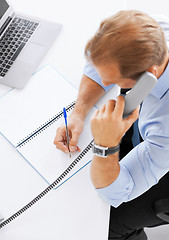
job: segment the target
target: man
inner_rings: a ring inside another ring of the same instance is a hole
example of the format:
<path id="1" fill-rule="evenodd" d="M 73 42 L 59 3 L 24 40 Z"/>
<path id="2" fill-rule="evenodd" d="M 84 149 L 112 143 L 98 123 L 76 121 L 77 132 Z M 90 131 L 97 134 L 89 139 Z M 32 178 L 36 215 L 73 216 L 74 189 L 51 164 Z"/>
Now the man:
<path id="1" fill-rule="evenodd" d="M 143 228 L 165 224 L 165 222 L 156 217 L 153 208 L 153 203 L 159 199 L 169 197 L 169 103 L 169 68 L 168 63 L 169 57 L 166 40 L 162 29 L 156 21 L 147 15 L 138 11 L 122 11 L 102 22 L 99 29 L 86 46 L 85 53 L 88 60 L 80 86 L 77 100 L 73 111 L 68 121 L 71 134 L 70 148 L 71 152 L 80 151 L 78 144 L 78 139 L 83 129 L 84 120 L 89 110 L 112 84 L 117 84 L 124 89 L 132 88 L 135 84 L 138 77 L 145 72 L 149 71 L 157 77 L 158 83 L 142 104 L 139 116 L 139 129 L 143 142 L 137 143 L 131 151 L 125 143 L 130 142 L 124 138 L 130 134 L 128 130 L 138 117 L 138 108 L 127 118 L 123 120 L 124 100 L 123 96 L 119 96 L 116 102 L 111 99 L 94 114 L 91 121 L 91 127 L 94 140 L 96 144 L 102 147 L 107 147 L 118 150 L 118 146 L 121 142 L 120 152 L 130 152 L 126 155 L 120 154 L 121 161 L 119 163 L 119 151 L 115 152 L 105 158 L 94 155 L 91 166 L 91 177 L 94 185 L 99 194 L 111 205 L 110 223 L 109 232 L 109 239 L 126 239 L 143 240 L 147 239 L 146 235 Z M 54 143 L 61 150 L 67 152 L 65 126 L 58 127 Z M 162 21 L 161 24 L 166 32 L 166 38 L 169 31 L 169 24 Z"/>

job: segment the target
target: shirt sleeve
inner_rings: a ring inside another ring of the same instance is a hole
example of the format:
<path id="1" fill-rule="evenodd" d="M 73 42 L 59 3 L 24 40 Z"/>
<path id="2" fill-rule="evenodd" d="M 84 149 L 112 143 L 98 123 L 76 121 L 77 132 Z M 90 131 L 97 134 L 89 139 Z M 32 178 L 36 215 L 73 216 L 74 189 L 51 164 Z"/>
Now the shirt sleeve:
<path id="1" fill-rule="evenodd" d="M 132 200 L 132 198 L 136 197 L 146 190 L 144 189 L 147 188 L 147 181 L 145 180 L 144 173 L 140 164 L 140 162 L 138 158 L 138 146 L 137 146 L 124 157 L 120 162 L 120 171 L 119 175 L 115 181 L 111 184 L 105 188 L 97 189 L 98 194 L 106 201 L 111 205 L 115 207 L 118 207 L 121 203 L 126 202 Z"/>
<path id="2" fill-rule="evenodd" d="M 169 118 L 169 114 L 165 114 L 163 112 L 164 116 L 160 115 L 153 119 L 149 119 L 144 125 L 142 131 L 144 131 L 145 140 L 130 151 L 120 162 L 120 173 L 116 180 L 111 184 L 105 188 L 97 189 L 98 194 L 111 205 L 117 208 L 121 203 L 129 201 L 139 196 L 145 192 L 158 182 L 169 170 L 169 124 L 168 126 Z M 169 109 L 166 106 L 166 113 Z"/>
<path id="3" fill-rule="evenodd" d="M 97 189 L 98 194 L 111 205 L 117 208 L 121 203 L 129 201 L 139 196 L 145 192 L 158 182 L 169 170 L 169 114 L 169 110 L 168 101 L 169 93 L 166 93 L 161 99 L 157 99 L 150 95 L 146 102 L 142 108 L 142 115 L 140 123 L 140 128 L 144 141 L 131 150 L 120 162 L 120 171 L 119 175 L 115 181 L 111 184 L 105 188 Z M 153 18 L 160 24 L 164 31 L 166 38 L 169 47 L 169 17 L 157 16 Z"/>
<path id="4" fill-rule="evenodd" d="M 84 72 L 83 73 L 88 77 L 99 84 L 106 92 L 112 88 L 115 84 L 112 84 L 108 86 L 104 86 L 102 83 L 101 79 L 95 68 L 91 62 L 87 62 L 84 68 Z"/>
<path id="5" fill-rule="evenodd" d="M 118 178 L 110 185 L 104 188 L 96 189 L 101 198 L 107 202 L 111 205 L 115 207 L 118 207 L 122 202 L 122 198 L 124 203 L 125 202 L 130 201 L 129 196 L 134 186 L 134 183 L 130 174 L 127 170 L 125 166 L 121 165 L 120 168 L 120 172 Z"/>

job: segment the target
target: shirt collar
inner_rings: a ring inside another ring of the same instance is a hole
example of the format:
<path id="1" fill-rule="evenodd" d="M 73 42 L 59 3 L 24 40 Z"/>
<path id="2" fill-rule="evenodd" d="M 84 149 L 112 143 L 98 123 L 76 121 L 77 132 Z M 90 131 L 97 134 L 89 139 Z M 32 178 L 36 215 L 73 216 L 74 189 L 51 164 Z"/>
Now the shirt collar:
<path id="1" fill-rule="evenodd" d="M 160 98 L 164 97 L 163 96 L 169 88 L 169 64 L 167 64 L 167 66 L 165 70 L 158 80 L 156 85 L 151 92 L 151 94 L 160 99 Z"/>

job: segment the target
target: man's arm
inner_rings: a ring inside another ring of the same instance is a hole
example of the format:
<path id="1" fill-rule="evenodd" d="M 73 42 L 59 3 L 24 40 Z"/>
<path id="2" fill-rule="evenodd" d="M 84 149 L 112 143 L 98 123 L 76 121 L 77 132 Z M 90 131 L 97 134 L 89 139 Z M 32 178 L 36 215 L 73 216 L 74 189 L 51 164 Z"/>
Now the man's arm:
<path id="1" fill-rule="evenodd" d="M 95 104 L 100 98 L 100 97 L 104 95 L 105 91 L 99 84 L 91 79 L 85 75 L 83 75 L 81 81 L 79 89 L 79 91 L 75 106 L 73 111 L 72 114 L 76 114 L 80 116 L 84 119 L 89 111 Z"/>
<path id="2" fill-rule="evenodd" d="M 166 174 L 169 170 L 169 163 L 168 159 L 169 153 L 169 134 L 167 122 L 169 121 L 168 111 L 169 112 L 167 97 L 168 91 L 167 91 L 160 100 L 152 94 L 148 96 L 149 101 L 146 106 L 142 106 L 140 122 L 141 133 L 143 137 L 144 141 L 135 147 L 118 163 L 118 154 L 116 153 L 108 157 L 102 159 L 96 156 L 93 157 L 91 168 L 91 174 L 93 183 L 96 188 L 99 195 L 111 205 L 117 208 L 121 203 L 129 201 L 139 196 L 145 192 L 158 182 L 160 178 Z M 97 145 L 103 145 L 104 148 L 110 140 L 110 145 L 107 147 L 114 147 L 118 142 L 121 137 L 121 129 L 123 129 L 123 124 L 126 119 L 123 120 L 119 114 L 116 115 L 116 118 L 112 118 L 111 113 L 109 117 L 104 114 L 105 110 L 102 106 L 101 112 L 97 114 L 99 115 L 93 116 L 91 123 L 93 136 Z M 112 124 L 112 128 L 107 129 L 110 120 Z M 98 133 L 97 129 L 101 130 L 102 134 Z M 103 121 L 108 124 L 101 124 L 101 120 Z M 108 138 L 112 133 L 111 140 Z M 119 137 L 116 135 L 119 130 Z M 146 119 L 142 117 L 146 115 Z M 103 132 L 106 134 L 103 136 Z"/>
<path id="3" fill-rule="evenodd" d="M 83 75 L 82 78 L 79 89 L 79 91 L 75 106 L 68 120 L 68 126 L 70 137 L 70 150 L 72 153 L 76 151 L 80 151 L 79 147 L 78 146 L 78 140 L 80 135 L 83 130 L 84 124 L 84 120 L 87 115 L 89 111 L 98 100 L 100 97 L 104 95 L 105 91 L 99 84 L 91 79 L 85 75 Z M 55 140 L 54 138 L 54 143 L 58 149 L 59 149 L 64 152 L 69 153 L 66 140 L 66 134 L 65 125 L 61 125 L 57 130 Z"/>
<path id="4" fill-rule="evenodd" d="M 109 148 L 117 146 L 120 143 L 121 139 L 127 130 L 130 128 L 134 121 L 138 118 L 139 110 L 138 108 L 134 111 L 132 113 L 128 118 L 123 119 L 123 115 L 124 107 L 125 102 L 123 97 L 119 96 L 116 102 L 113 100 L 108 101 L 107 104 L 102 106 L 93 116 L 91 122 L 91 127 L 94 140 L 96 144 L 105 147 L 109 147 Z M 120 167 L 118 153 L 113 154 L 108 156 L 109 157 L 103 158 L 98 156 L 94 156 L 92 161 L 91 168 L 91 175 L 92 181 L 95 187 L 99 189 L 99 188 L 103 188 L 108 186 L 114 182 L 117 178 L 120 172 Z"/>

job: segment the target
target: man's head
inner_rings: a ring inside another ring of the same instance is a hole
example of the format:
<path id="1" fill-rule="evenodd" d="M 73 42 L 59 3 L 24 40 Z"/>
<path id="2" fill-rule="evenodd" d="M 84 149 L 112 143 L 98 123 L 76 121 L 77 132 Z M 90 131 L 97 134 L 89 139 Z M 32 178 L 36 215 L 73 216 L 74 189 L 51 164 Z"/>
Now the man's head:
<path id="1" fill-rule="evenodd" d="M 140 74 L 148 70 L 153 66 L 160 66 L 163 62 L 168 52 L 165 37 L 162 29 L 156 21 L 146 14 L 138 11 L 132 10 L 122 11 L 118 13 L 102 22 L 98 30 L 92 39 L 86 44 L 85 54 L 88 60 L 92 61 L 95 66 L 100 70 L 100 66 L 103 68 L 109 66 L 116 66 L 118 70 L 118 74 L 120 74 L 122 78 L 135 80 Z"/>

